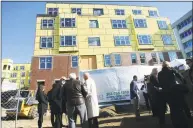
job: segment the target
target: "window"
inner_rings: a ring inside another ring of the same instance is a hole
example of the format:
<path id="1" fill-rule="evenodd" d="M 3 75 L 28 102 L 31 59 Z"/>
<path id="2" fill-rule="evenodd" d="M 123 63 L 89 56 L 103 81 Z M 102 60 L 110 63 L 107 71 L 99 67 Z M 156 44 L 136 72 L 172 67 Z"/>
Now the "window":
<path id="1" fill-rule="evenodd" d="M 21 84 L 24 85 L 24 80 L 21 80 Z"/>
<path id="2" fill-rule="evenodd" d="M 138 35 L 138 38 L 139 44 L 146 45 L 152 44 L 152 43 L 150 35 Z"/>
<path id="3" fill-rule="evenodd" d="M 147 28 L 146 20 L 144 19 L 134 19 L 135 28 Z"/>
<path id="4" fill-rule="evenodd" d="M 184 49 L 188 48 L 192 48 L 192 40 L 190 40 L 188 41 L 184 43 L 183 42 Z"/>
<path id="5" fill-rule="evenodd" d="M 140 10 L 132 10 L 133 14 L 136 15 L 141 15 L 142 13 L 142 11 Z"/>
<path id="6" fill-rule="evenodd" d="M 145 64 L 146 62 L 145 58 L 146 59 L 145 57 L 145 53 L 140 53 L 140 58 L 141 64 Z"/>
<path id="7" fill-rule="evenodd" d="M 96 16 L 104 15 L 103 9 L 93 9 L 93 15 L 98 15 Z"/>
<path id="8" fill-rule="evenodd" d="M 104 55 L 104 66 L 106 67 L 111 66 L 111 59 L 110 55 Z"/>
<path id="9" fill-rule="evenodd" d="M 155 11 L 149 10 L 149 16 L 156 17 L 158 16 L 157 11 Z"/>
<path id="10" fill-rule="evenodd" d="M 151 53 L 152 58 L 153 62 L 153 63 L 157 63 L 157 58 L 156 53 Z"/>
<path id="11" fill-rule="evenodd" d="M 61 18 L 60 21 L 60 26 L 63 27 L 67 27 L 72 28 L 70 27 L 75 27 L 75 20 L 76 22 L 75 18 Z"/>
<path id="12" fill-rule="evenodd" d="M 170 60 L 171 61 L 172 61 L 176 59 L 177 59 L 177 55 L 176 52 L 168 52 L 168 53 Z"/>
<path id="13" fill-rule="evenodd" d="M 51 69 L 52 67 L 52 57 L 40 57 L 39 60 L 40 65 L 40 69 Z"/>
<path id="14" fill-rule="evenodd" d="M 162 39 L 165 45 L 169 45 L 173 44 L 172 39 L 170 35 L 162 35 Z"/>
<path id="15" fill-rule="evenodd" d="M 25 72 L 22 72 L 21 75 L 23 77 L 25 77 Z"/>
<path id="16" fill-rule="evenodd" d="M 47 11 L 48 14 L 51 15 L 58 15 L 58 8 L 48 8 Z"/>
<path id="17" fill-rule="evenodd" d="M 186 52 L 187 57 L 192 57 L 193 55 L 192 56 L 192 51 L 191 51 L 187 53 Z"/>
<path id="18" fill-rule="evenodd" d="M 41 41 L 41 45 L 40 48 L 53 48 L 53 37 L 40 37 Z"/>
<path id="19" fill-rule="evenodd" d="M 11 76 L 13 78 L 17 77 L 17 73 L 12 73 Z"/>
<path id="20" fill-rule="evenodd" d="M 77 68 L 78 66 L 78 56 L 73 56 L 71 57 L 72 63 L 72 68 Z"/>
<path id="21" fill-rule="evenodd" d="M 112 28 L 127 28 L 126 25 L 126 21 L 124 20 L 113 20 L 111 21 L 112 23 Z"/>
<path id="22" fill-rule="evenodd" d="M 54 26 L 54 20 L 52 19 L 47 20 L 49 19 L 47 19 L 45 19 L 41 21 L 41 25 L 43 29 L 46 28 L 53 28 Z"/>
<path id="23" fill-rule="evenodd" d="M 137 57 L 135 53 L 132 53 L 131 56 L 132 64 L 136 64 L 137 62 Z"/>
<path id="24" fill-rule="evenodd" d="M 114 56 L 115 60 L 115 64 L 116 66 L 121 65 L 121 58 L 120 54 L 115 54 Z"/>
<path id="25" fill-rule="evenodd" d="M 100 46 L 100 38 L 98 37 L 90 37 L 89 36 L 88 41 L 89 46 Z"/>
<path id="26" fill-rule="evenodd" d="M 16 83 L 16 80 L 12 80 L 12 83 Z"/>
<path id="27" fill-rule="evenodd" d="M 72 8 L 71 11 L 73 13 L 77 13 L 75 14 L 81 15 L 81 8 Z"/>
<path id="28" fill-rule="evenodd" d="M 24 66 L 20 66 L 20 70 L 25 70 L 25 67 Z"/>
<path id="29" fill-rule="evenodd" d="M 160 52 L 158 53 L 160 61 L 161 62 L 165 61 L 164 60 L 164 57 L 162 52 Z"/>
<path id="30" fill-rule="evenodd" d="M 125 11 L 122 9 L 116 9 L 115 12 L 116 15 L 125 15 Z"/>
<path id="31" fill-rule="evenodd" d="M 129 36 L 115 36 L 114 38 L 115 42 L 115 46 L 125 46 L 130 45 L 130 43 Z"/>
<path id="32" fill-rule="evenodd" d="M 91 27 L 89 28 L 99 28 L 98 21 L 96 20 L 90 20 L 89 26 Z"/>
<path id="33" fill-rule="evenodd" d="M 178 30 L 179 30 L 186 26 L 192 22 L 192 16 L 190 16 L 190 17 L 183 21 L 179 24 L 177 26 Z"/>
<path id="34" fill-rule="evenodd" d="M 18 66 L 17 66 L 13 68 L 15 69 L 13 70 L 18 70 Z"/>
<path id="35" fill-rule="evenodd" d="M 189 29 L 184 32 L 180 34 L 181 39 L 182 39 L 192 34 L 192 32 L 193 28 L 191 28 Z"/>
<path id="36" fill-rule="evenodd" d="M 10 65 L 8 65 L 8 70 L 10 70 Z"/>
<path id="37" fill-rule="evenodd" d="M 4 65 L 3 68 L 3 70 L 6 70 L 7 66 L 8 65 Z"/>
<path id="38" fill-rule="evenodd" d="M 61 39 L 60 46 L 76 46 L 76 36 L 61 36 Z"/>
<path id="39" fill-rule="evenodd" d="M 168 29 L 168 27 L 166 21 L 157 21 L 157 22 L 159 29 Z"/>

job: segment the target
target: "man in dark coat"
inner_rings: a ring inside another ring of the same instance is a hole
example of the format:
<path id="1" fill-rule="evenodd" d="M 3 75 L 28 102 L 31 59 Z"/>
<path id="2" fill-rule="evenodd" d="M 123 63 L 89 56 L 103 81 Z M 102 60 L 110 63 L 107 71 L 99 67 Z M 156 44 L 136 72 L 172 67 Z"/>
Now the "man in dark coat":
<path id="1" fill-rule="evenodd" d="M 158 73 L 158 77 L 159 83 L 162 89 L 163 95 L 162 100 L 160 100 L 160 102 L 159 109 L 160 107 L 159 113 L 160 115 L 158 116 L 162 117 L 162 123 L 163 123 L 161 127 L 164 127 L 165 119 L 165 104 L 168 103 L 170 108 L 171 119 L 173 124 L 174 128 L 188 128 L 188 122 L 186 115 L 183 110 L 184 109 L 182 105 L 183 95 L 176 87 L 178 87 L 176 83 L 176 78 L 181 79 L 179 80 L 183 81 L 183 77 L 177 72 L 172 68 L 170 66 L 169 62 L 165 61 L 164 61 L 162 66 L 163 68 L 161 69 L 163 70 Z"/>
<path id="2" fill-rule="evenodd" d="M 41 128 L 42 128 L 43 119 L 43 115 L 46 113 L 48 105 L 48 100 L 46 95 L 44 91 L 45 90 L 44 87 L 46 86 L 42 85 L 38 85 L 38 89 L 36 95 L 36 99 L 39 103 L 38 104 L 38 114 L 39 112 L 38 127 Z"/>
<path id="3" fill-rule="evenodd" d="M 55 118 L 54 127 L 55 128 L 61 128 L 62 126 L 61 121 L 62 105 L 62 95 L 61 86 L 58 82 L 58 84 L 54 83 L 53 87 L 52 94 L 51 98 L 53 102 L 52 103 L 52 110 Z"/>
<path id="4" fill-rule="evenodd" d="M 65 87 L 65 94 L 67 101 L 67 111 L 69 123 L 69 128 L 76 128 L 75 123 L 74 115 L 77 111 L 79 115 L 80 115 L 82 128 L 88 128 L 88 122 L 87 111 L 84 98 L 85 100 L 87 93 L 84 87 L 83 83 L 78 80 L 76 80 L 76 75 L 75 73 L 71 73 L 70 76 L 70 80 L 67 81 Z"/>

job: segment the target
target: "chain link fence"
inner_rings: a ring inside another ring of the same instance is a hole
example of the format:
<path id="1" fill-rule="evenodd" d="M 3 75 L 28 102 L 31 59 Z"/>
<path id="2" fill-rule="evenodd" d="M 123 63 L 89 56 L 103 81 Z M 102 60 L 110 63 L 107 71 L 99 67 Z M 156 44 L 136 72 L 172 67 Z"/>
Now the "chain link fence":
<path id="1" fill-rule="evenodd" d="M 2 115 L 1 113 L 2 127 L 5 128 L 16 128 L 17 126 L 17 118 L 19 106 L 19 99 L 18 97 L 20 93 L 20 90 L 11 90 L 9 91 L 1 92 L 1 109 Z"/>

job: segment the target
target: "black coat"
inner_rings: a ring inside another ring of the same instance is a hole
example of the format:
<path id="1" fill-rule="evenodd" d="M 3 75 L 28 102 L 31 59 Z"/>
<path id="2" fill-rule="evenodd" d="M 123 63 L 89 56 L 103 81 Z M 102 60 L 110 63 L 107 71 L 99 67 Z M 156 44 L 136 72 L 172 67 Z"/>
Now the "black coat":
<path id="1" fill-rule="evenodd" d="M 52 111 L 55 115 L 56 114 L 62 113 L 62 89 L 60 84 L 58 83 L 59 84 L 54 84 L 53 89 L 51 95 L 52 107 Z"/>
<path id="2" fill-rule="evenodd" d="M 37 99 L 39 103 L 38 106 L 38 112 L 39 114 L 43 114 L 47 111 L 48 105 L 48 99 L 46 95 L 43 91 L 38 91 L 36 95 L 36 101 Z"/>

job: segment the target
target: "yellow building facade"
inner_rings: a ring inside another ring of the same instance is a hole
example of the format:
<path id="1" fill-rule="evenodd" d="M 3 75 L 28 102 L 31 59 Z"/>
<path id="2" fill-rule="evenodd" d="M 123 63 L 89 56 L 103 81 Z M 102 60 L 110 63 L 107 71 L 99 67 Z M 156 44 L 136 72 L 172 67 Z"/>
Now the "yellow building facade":
<path id="1" fill-rule="evenodd" d="M 22 87 L 26 86 L 25 87 L 30 85 L 30 76 L 31 64 L 17 64 L 13 63 L 13 60 L 9 59 L 2 59 L 2 78 L 5 78 L 5 80 L 15 83 L 17 83 L 18 87 L 22 88 Z"/>
<path id="2" fill-rule="evenodd" d="M 178 50 L 176 42 L 171 26 L 170 21 L 168 18 L 160 16 L 157 7 L 133 6 L 107 5 L 85 4 L 74 4 L 52 3 L 46 3 L 46 14 L 38 14 L 36 21 L 36 30 L 34 52 L 34 56 L 39 55 L 69 54 L 77 57 L 78 59 L 75 58 L 74 61 L 78 61 L 78 66 L 80 70 L 89 69 L 95 69 L 104 68 L 104 62 L 106 55 L 113 53 L 127 52 L 138 51 L 155 51 Z"/>

